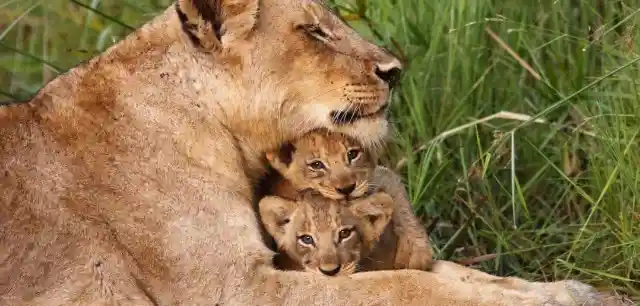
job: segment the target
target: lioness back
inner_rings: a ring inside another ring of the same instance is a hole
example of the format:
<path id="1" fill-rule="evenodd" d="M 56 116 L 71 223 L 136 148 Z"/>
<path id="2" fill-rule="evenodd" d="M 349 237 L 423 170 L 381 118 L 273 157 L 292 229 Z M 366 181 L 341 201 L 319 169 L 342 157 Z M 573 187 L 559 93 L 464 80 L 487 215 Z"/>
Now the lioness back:
<path id="1" fill-rule="evenodd" d="M 311 189 L 300 193 L 295 201 L 275 196 L 269 196 L 262 199 L 259 204 L 260 217 L 267 231 L 275 240 L 281 254 L 277 258 L 276 263 L 280 268 L 301 270 L 319 273 L 329 276 L 348 275 L 355 272 L 388 269 L 392 268 L 395 249 L 393 235 L 387 228 L 393 211 L 393 199 L 385 193 L 376 193 L 370 196 L 350 201 L 329 199 Z M 382 235 L 386 237 L 384 245 L 378 245 Z"/>

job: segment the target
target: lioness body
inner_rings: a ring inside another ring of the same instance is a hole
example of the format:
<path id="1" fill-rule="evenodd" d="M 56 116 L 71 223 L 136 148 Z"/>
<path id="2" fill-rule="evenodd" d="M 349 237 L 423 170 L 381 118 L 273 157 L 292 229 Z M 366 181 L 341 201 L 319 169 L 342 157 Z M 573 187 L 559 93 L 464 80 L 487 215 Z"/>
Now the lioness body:
<path id="1" fill-rule="evenodd" d="M 328 278 L 309 273 L 275 271 L 271 264 L 273 253 L 262 243 L 252 205 L 252 182 L 263 173 L 263 153 L 318 127 L 349 134 L 370 146 L 382 140 L 388 122 L 383 118 L 392 72 L 399 67 L 396 59 L 359 37 L 322 6 L 303 0 L 180 0 L 181 12 L 174 6 L 99 56 L 49 82 L 30 102 L 0 109 L 0 305 L 392 305 L 540 305 L 548 301 L 571 305 L 595 301 L 592 288 L 573 282 L 544 284 L 536 283 L 508 287 L 483 280 L 462 282 L 456 273 L 430 273 L 410 270 L 360 273 L 347 278 Z M 463 268 L 473 275 L 481 272 Z"/>
<path id="2" fill-rule="evenodd" d="M 406 194 L 404 185 L 398 175 L 383 167 L 376 167 L 375 154 L 368 150 L 364 150 L 358 141 L 346 135 L 323 130 L 311 132 L 282 146 L 275 151 L 267 153 L 267 159 L 280 175 L 274 175 L 270 187 L 271 193 L 277 196 L 295 200 L 299 192 L 305 189 L 312 189 L 331 199 L 358 198 L 375 191 L 386 191 L 394 196 L 393 218 L 391 227 L 393 231 L 385 234 L 385 243 L 384 248 L 391 252 L 387 263 L 377 263 L 378 267 L 386 266 L 390 268 L 428 270 L 433 263 L 433 253 L 424 227 L 414 215 Z M 391 246 L 392 240 L 397 244 Z"/>

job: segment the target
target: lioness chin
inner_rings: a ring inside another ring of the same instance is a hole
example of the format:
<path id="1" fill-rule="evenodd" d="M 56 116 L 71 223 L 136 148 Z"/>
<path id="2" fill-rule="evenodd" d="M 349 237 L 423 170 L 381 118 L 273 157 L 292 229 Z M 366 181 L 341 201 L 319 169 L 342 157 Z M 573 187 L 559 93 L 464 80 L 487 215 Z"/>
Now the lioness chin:
<path id="1" fill-rule="evenodd" d="M 49 82 L 28 102 L 0 109 L 0 305 L 482 305 L 597 305 L 602 301 L 591 288 L 576 282 L 541 283 L 488 281 L 481 272 L 465 268 L 439 273 L 414 271 L 366 272 L 343 278 L 328 278 L 308 273 L 278 271 L 271 266 L 272 253 L 262 242 L 252 204 L 252 183 L 263 173 L 263 153 L 318 127 L 348 134 L 369 146 L 382 142 L 389 122 L 385 119 L 390 87 L 397 81 L 401 66 L 396 58 L 357 35 L 320 1 L 302 0 L 182 0 L 100 55 Z"/>

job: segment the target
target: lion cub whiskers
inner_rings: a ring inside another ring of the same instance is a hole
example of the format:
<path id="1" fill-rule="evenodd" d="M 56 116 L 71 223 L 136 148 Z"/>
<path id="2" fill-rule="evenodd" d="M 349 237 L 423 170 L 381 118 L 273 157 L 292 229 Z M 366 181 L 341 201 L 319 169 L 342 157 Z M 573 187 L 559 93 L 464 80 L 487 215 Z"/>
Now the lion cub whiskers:
<path id="1" fill-rule="evenodd" d="M 313 190 L 307 190 L 300 193 L 295 201 L 276 196 L 267 196 L 259 202 L 260 217 L 267 231 L 274 239 L 281 253 L 280 262 L 275 262 L 281 269 L 292 269 L 320 273 L 329 276 L 348 275 L 358 271 L 372 270 L 375 266 L 368 262 L 391 218 L 394 204 L 392 198 L 385 193 L 379 192 L 366 197 L 352 200 L 335 200 L 327 198 Z M 392 254 L 394 250 L 385 250 L 385 253 Z"/>

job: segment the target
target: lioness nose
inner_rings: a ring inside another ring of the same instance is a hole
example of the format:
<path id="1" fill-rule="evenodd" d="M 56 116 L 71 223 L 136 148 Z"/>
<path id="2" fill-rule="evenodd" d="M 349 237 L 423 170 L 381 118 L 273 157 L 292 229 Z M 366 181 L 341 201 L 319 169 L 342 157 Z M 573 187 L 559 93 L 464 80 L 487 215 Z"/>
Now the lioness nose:
<path id="1" fill-rule="evenodd" d="M 336 191 L 340 193 L 340 194 L 347 195 L 351 194 L 351 192 L 353 192 L 355 188 L 355 184 L 353 184 L 340 188 L 336 188 Z"/>
<path id="2" fill-rule="evenodd" d="M 337 274 L 340 270 L 341 266 L 340 265 L 336 265 L 335 268 L 331 269 L 330 267 L 328 270 L 325 270 L 327 267 L 324 267 L 325 268 L 324 270 L 323 267 L 322 267 L 319 267 L 319 271 L 324 274 L 328 276 L 333 276 Z"/>
<path id="3" fill-rule="evenodd" d="M 393 58 L 391 61 L 383 63 L 377 63 L 375 66 L 375 74 L 381 79 L 388 84 L 390 88 L 394 87 L 400 79 L 402 72 L 402 66 L 398 59 Z"/>

